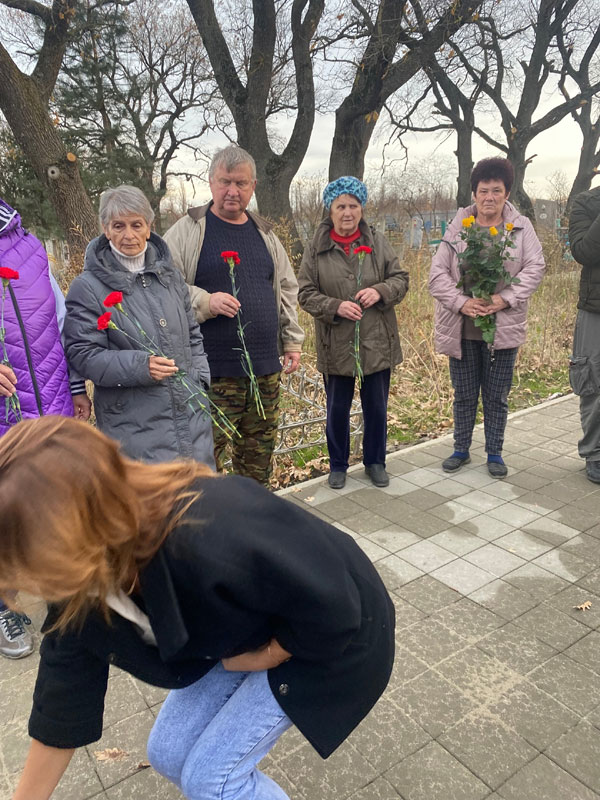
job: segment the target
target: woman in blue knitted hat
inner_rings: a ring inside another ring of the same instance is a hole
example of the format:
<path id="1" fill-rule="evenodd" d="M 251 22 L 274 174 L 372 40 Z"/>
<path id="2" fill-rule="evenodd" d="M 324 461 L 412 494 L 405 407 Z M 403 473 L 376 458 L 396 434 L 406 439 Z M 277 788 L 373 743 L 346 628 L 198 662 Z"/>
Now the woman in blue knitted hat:
<path id="1" fill-rule="evenodd" d="M 384 487 L 390 482 L 386 472 L 387 406 L 391 369 L 402 360 L 394 306 L 402 300 L 408 288 L 408 273 L 401 269 L 396 255 L 383 235 L 372 232 L 362 217 L 367 198 L 367 187 L 354 176 L 344 176 L 328 184 L 323 193 L 323 202 L 330 215 L 319 225 L 312 242 L 305 250 L 299 276 L 299 305 L 315 318 L 317 369 L 323 373 L 327 399 L 327 419 L 326 432 L 330 463 L 329 487 L 340 490 L 345 485 L 350 445 L 350 411 L 356 382 L 359 387 L 364 422 L 363 457 L 366 472 L 375 486 Z"/>

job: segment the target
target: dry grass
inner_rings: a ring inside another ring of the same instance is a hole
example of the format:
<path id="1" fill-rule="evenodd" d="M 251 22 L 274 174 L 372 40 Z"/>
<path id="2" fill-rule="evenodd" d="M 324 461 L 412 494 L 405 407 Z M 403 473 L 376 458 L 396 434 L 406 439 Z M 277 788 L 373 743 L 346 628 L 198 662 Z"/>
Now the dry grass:
<path id="1" fill-rule="evenodd" d="M 398 327 L 405 361 L 393 372 L 388 417 L 388 449 L 392 450 L 444 432 L 452 426 L 452 392 L 448 368 L 448 357 L 435 354 L 433 342 L 433 301 L 427 290 L 427 281 L 432 252 L 425 248 L 419 251 L 406 251 L 402 261 L 410 274 L 410 289 L 406 298 L 397 308 Z M 580 270 L 574 262 L 563 259 L 561 246 L 552 234 L 543 242 L 547 266 L 546 276 L 530 302 L 527 341 L 520 351 L 515 371 L 514 385 L 509 400 L 512 410 L 533 405 L 550 396 L 568 391 L 568 356 L 570 352 Z M 274 483 L 280 486 L 327 470 L 326 449 L 312 448 L 304 459 L 301 453 L 277 458 L 274 474 Z M 303 363 L 314 364 L 314 326 L 310 317 L 300 311 L 300 321 L 307 333 Z M 293 473 L 293 480 L 285 479 Z"/>

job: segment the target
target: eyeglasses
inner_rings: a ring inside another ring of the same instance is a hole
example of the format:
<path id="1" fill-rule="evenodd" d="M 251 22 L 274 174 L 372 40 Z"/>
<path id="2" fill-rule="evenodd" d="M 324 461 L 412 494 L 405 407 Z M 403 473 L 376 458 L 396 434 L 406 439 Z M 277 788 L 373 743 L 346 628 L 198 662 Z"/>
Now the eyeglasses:
<path id="1" fill-rule="evenodd" d="M 248 180 L 244 180 L 236 181 L 230 179 L 224 178 L 219 178 L 216 182 L 219 188 L 225 189 L 229 189 L 234 184 L 239 190 L 243 191 L 249 189 L 253 185 L 253 181 Z"/>

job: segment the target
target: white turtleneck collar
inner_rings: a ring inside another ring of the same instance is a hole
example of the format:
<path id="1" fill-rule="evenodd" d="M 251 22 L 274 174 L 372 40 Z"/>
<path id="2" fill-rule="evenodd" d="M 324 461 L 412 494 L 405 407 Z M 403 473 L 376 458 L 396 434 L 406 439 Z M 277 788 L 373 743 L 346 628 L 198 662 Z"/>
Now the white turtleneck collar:
<path id="1" fill-rule="evenodd" d="M 113 245 L 112 241 L 109 241 L 110 247 L 112 251 L 120 263 L 129 271 L 135 273 L 143 271 L 145 266 L 145 256 L 147 249 L 147 243 L 142 251 L 138 254 L 131 256 L 125 254 L 121 252 Z"/>

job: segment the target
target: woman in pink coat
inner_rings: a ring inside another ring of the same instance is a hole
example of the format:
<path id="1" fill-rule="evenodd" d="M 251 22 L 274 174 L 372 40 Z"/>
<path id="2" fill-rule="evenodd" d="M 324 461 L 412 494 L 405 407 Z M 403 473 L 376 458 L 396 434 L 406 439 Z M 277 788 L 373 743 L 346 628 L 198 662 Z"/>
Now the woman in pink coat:
<path id="1" fill-rule="evenodd" d="M 501 456 L 508 411 L 508 399 L 518 348 L 526 339 L 527 308 L 529 299 L 541 281 L 545 267 L 541 245 L 530 221 L 518 212 L 508 200 L 514 177 L 513 165 L 505 158 L 487 158 L 477 163 L 470 177 L 474 204 L 460 209 L 446 232 L 433 259 L 429 279 L 429 290 L 436 301 L 435 318 L 435 350 L 450 357 L 450 373 L 454 390 L 454 452 L 441 464 L 445 472 L 454 472 L 470 461 L 469 452 L 480 393 L 482 398 L 488 471 L 493 477 L 504 478 L 508 471 Z M 492 235 L 504 236 L 509 230 L 514 247 L 507 251 L 511 256 L 504 262 L 505 270 L 519 281 L 509 285 L 499 282 L 489 301 L 472 296 L 464 266 L 459 264 L 459 254 L 466 249 L 466 242 L 460 237 L 464 219 L 474 217 L 473 225 L 491 230 Z M 481 329 L 474 324 L 475 317 L 496 314 L 496 332 L 492 350 L 483 339 Z"/>

